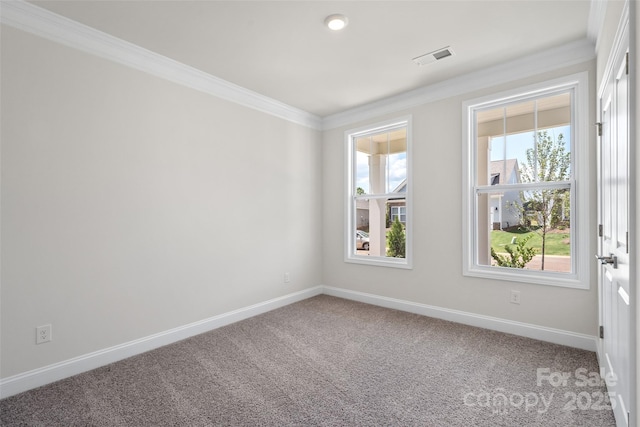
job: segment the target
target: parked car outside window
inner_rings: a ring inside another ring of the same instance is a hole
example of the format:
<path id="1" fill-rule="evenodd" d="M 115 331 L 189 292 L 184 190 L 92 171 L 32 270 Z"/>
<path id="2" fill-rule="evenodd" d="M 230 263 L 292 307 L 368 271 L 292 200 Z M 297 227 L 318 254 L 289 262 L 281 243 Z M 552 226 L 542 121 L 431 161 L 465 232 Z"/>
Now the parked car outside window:
<path id="1" fill-rule="evenodd" d="M 369 237 L 368 233 L 365 232 L 360 230 L 356 230 L 356 249 L 369 250 Z"/>

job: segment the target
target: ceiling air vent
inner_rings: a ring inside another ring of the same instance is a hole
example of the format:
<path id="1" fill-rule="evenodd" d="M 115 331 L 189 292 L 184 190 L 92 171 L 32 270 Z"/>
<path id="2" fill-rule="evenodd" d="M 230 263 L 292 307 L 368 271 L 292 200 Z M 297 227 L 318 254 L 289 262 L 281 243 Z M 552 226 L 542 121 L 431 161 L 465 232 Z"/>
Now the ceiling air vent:
<path id="1" fill-rule="evenodd" d="M 449 47 L 445 47 L 429 53 L 420 56 L 415 58 L 413 58 L 413 62 L 420 66 L 424 66 L 432 63 L 454 55 L 453 50 Z"/>

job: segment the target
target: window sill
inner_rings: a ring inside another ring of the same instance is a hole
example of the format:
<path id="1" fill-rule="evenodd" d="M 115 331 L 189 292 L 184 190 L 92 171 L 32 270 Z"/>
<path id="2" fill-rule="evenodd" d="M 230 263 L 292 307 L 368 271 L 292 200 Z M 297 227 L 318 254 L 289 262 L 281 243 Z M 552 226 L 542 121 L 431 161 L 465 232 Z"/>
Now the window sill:
<path id="1" fill-rule="evenodd" d="M 375 256 L 359 255 L 347 255 L 344 261 L 347 263 L 361 264 L 382 267 L 387 267 L 405 269 L 412 269 L 412 266 L 410 260 L 403 258 L 377 257 Z"/>
<path id="2" fill-rule="evenodd" d="M 538 271 L 515 269 L 504 267 L 476 267 L 472 268 L 466 268 L 463 272 L 464 276 L 484 278 L 488 279 L 510 281 L 551 286 L 589 290 L 589 280 L 582 279 L 575 274 L 546 272 L 542 273 Z"/>

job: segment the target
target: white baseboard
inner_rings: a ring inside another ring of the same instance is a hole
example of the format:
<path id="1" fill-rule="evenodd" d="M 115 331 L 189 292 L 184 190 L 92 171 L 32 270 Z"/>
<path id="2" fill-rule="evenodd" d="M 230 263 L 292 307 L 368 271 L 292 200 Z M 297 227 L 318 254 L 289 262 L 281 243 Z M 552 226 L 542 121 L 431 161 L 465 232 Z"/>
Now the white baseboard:
<path id="1" fill-rule="evenodd" d="M 206 332 L 312 297 L 323 293 L 323 286 L 317 286 L 219 315 L 129 342 L 87 354 L 0 380 L 0 398 L 4 398 L 84 372 L 133 356 Z"/>
<path id="2" fill-rule="evenodd" d="M 376 295 L 339 288 L 324 286 L 324 294 L 403 311 L 468 325 L 521 336 L 590 351 L 597 352 L 597 338 L 593 336 L 503 319 L 439 307 Z"/>
<path id="3" fill-rule="evenodd" d="M 597 351 L 597 337 L 550 328 L 444 308 L 403 300 L 327 286 L 317 286 L 236 310 L 119 345 L 87 354 L 0 380 L 0 398 L 4 398 L 78 374 L 206 332 L 321 294 L 325 294 L 388 308 L 404 311 L 436 318 L 559 344 L 591 351 Z"/>

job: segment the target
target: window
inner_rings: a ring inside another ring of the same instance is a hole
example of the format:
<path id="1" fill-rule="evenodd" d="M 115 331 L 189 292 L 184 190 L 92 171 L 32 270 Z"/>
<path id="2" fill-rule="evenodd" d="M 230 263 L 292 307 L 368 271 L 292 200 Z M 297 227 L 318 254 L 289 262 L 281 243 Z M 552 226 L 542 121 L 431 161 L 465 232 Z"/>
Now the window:
<path id="1" fill-rule="evenodd" d="M 396 218 L 403 224 L 407 223 L 406 222 L 406 206 L 391 206 L 391 217 L 390 219 L 392 223 L 396 220 Z"/>
<path id="2" fill-rule="evenodd" d="M 464 263 L 462 272 L 466 275 L 588 289 L 588 248 L 588 166 L 589 134 L 585 128 L 588 118 L 588 95 L 585 73 L 517 91 L 465 103 L 463 112 L 465 120 L 464 151 L 465 218 L 463 226 Z"/>
<path id="3" fill-rule="evenodd" d="M 410 117 L 346 132 L 347 183 L 345 261 L 358 263 L 406 268 L 411 268 L 411 207 L 410 192 L 411 188 L 410 175 Z"/>

